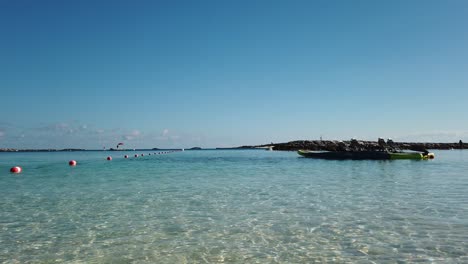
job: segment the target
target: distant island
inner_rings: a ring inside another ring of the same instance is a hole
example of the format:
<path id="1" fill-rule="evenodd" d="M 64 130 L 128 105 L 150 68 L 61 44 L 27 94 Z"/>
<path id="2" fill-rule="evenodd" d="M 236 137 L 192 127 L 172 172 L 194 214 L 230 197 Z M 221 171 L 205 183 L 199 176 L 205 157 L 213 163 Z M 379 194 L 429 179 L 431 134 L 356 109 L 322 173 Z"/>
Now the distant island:
<path id="1" fill-rule="evenodd" d="M 332 140 L 298 140 L 285 143 L 275 143 L 253 146 L 253 148 L 261 148 L 284 151 L 295 151 L 302 149 L 320 151 L 343 151 L 349 148 L 351 144 L 351 141 Z M 411 150 L 434 149 L 442 150 L 457 149 L 468 149 L 468 144 L 461 141 L 454 143 L 434 143 L 402 142 L 393 142 L 393 146 L 402 150 Z M 378 150 L 380 147 L 377 141 L 368 141 L 358 140 L 360 147 L 365 150 Z"/>
<path id="2" fill-rule="evenodd" d="M 226 150 L 241 149 L 253 149 L 258 147 L 256 146 L 241 146 L 237 147 L 233 147 L 229 148 L 230 147 L 217 148 L 215 149 L 222 150 Z"/>
<path id="3" fill-rule="evenodd" d="M 296 151 L 300 149 L 330 151 L 336 151 L 345 150 L 350 147 L 351 141 L 331 140 L 297 140 L 284 143 L 273 143 L 260 145 L 232 147 L 233 148 L 215 148 L 218 150 L 231 150 L 254 149 L 268 149 L 280 151 Z M 462 149 L 468 149 L 468 143 L 464 143 L 460 140 L 459 142 L 451 143 L 434 143 L 428 142 L 424 143 L 416 142 L 394 142 L 393 146 L 402 150 L 410 150 L 433 149 L 439 150 Z M 24 149 L 4 148 L 0 148 L 0 152 L 57 152 L 80 151 L 104 151 L 102 150 L 91 150 L 75 148 L 57 149 Z M 378 141 L 369 141 L 357 140 L 361 148 L 367 150 L 374 150 L 379 149 Z M 186 150 L 202 150 L 202 147 L 193 147 Z M 120 151 L 134 151 L 129 149 L 118 149 Z M 116 151 L 117 149 L 109 149 L 108 151 Z M 152 148 L 152 150 L 161 150 L 158 148 Z M 167 149 L 170 150 L 182 150 L 180 149 Z"/>
<path id="4" fill-rule="evenodd" d="M 70 151 L 86 151 L 86 149 L 67 148 L 68 149 L 23 149 L 5 148 L 0 148 L 0 152 L 51 152 Z"/>

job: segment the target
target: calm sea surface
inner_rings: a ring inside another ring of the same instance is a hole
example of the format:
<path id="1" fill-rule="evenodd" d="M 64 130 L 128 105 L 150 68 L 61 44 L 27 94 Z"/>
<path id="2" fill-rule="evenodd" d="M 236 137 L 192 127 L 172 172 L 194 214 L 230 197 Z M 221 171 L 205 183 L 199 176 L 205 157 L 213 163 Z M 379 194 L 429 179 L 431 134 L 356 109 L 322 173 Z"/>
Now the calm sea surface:
<path id="1" fill-rule="evenodd" d="M 468 263 L 468 151 L 435 151 L 436 159 L 427 161 L 330 161 L 301 158 L 295 152 L 272 152 L 260 150 L 204 150 L 155 155 L 133 158 L 134 152 L 0 153 L 0 263 L 294 263 L 328 262 L 351 263 L 404 263 L 409 262 Z M 20 175 L 9 174 L 9 167 L 21 165 L 24 171 Z M 68 167 L 69 159 L 78 160 L 78 167 Z M 104 159 L 109 155 L 114 156 L 112 162 Z M 132 158 L 124 159 L 123 154 L 129 154 Z"/>

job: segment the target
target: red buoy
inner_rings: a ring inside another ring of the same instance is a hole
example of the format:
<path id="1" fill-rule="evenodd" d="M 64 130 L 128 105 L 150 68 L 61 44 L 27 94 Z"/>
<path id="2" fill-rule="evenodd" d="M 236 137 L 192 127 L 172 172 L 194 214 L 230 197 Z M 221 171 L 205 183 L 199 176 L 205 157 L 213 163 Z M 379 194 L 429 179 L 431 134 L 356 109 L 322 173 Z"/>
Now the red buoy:
<path id="1" fill-rule="evenodd" d="M 134 156 L 135 158 L 139 156 L 137 155 L 136 153 Z"/>
<path id="2" fill-rule="evenodd" d="M 77 164 L 78 163 L 74 160 L 70 160 L 69 162 L 69 166 L 76 166 Z"/>
<path id="3" fill-rule="evenodd" d="M 14 166 L 16 167 L 12 167 L 10 170 L 11 174 L 12 173 L 18 174 L 22 172 L 22 168 L 18 166 Z"/>
<path id="4" fill-rule="evenodd" d="M 112 159 L 111 155 L 110 157 L 109 155 L 107 158 L 108 161 L 111 161 Z"/>
<path id="5" fill-rule="evenodd" d="M 124 158 L 127 159 L 128 157 L 128 155 L 125 155 Z"/>

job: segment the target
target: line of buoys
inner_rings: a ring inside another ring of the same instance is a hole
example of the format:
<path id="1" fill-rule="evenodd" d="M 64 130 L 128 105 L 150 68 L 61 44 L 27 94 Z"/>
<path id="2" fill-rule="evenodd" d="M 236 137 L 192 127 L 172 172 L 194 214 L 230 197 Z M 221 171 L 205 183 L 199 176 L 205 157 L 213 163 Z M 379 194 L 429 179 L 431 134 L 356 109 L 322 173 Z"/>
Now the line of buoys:
<path id="1" fill-rule="evenodd" d="M 22 172 L 22 168 L 19 166 L 15 166 L 11 168 L 10 167 L 10 172 L 16 174 L 18 174 Z M 152 153 L 155 155 L 172 153 L 173 152 L 177 152 L 177 150 L 173 150 L 175 151 L 156 152 Z M 77 161 L 75 160 L 71 160 L 67 163 L 72 167 L 77 166 Z M 140 156 L 144 156 L 144 154 L 142 152 L 140 155 L 136 154 L 134 154 L 135 159 L 136 158 Z M 106 158 L 106 160 L 111 161 L 112 159 L 111 155 Z M 124 156 L 125 160 L 126 159 L 130 157 L 127 155 Z M 148 153 L 148 155 L 153 155 L 150 153 Z M 434 158 L 432 157 L 434 156 L 430 157 L 428 158 Z"/>
<path id="2" fill-rule="evenodd" d="M 16 167 L 12 167 L 10 170 L 11 174 L 12 173 L 18 174 L 22 172 L 22 168 L 18 166 L 14 166 Z"/>
<path id="3" fill-rule="evenodd" d="M 172 151 L 158 152 L 150 153 L 146 154 L 149 156 L 153 155 L 168 154 L 173 152 L 177 152 L 177 150 Z M 142 156 L 142 157 L 146 155 L 143 153 L 139 153 L 141 154 L 134 154 L 135 159 L 136 158 Z M 126 159 L 130 157 L 128 155 L 124 155 L 125 160 Z M 178 150 L 181 151 L 183 150 Z M 109 156 L 108 159 L 109 161 Z"/>

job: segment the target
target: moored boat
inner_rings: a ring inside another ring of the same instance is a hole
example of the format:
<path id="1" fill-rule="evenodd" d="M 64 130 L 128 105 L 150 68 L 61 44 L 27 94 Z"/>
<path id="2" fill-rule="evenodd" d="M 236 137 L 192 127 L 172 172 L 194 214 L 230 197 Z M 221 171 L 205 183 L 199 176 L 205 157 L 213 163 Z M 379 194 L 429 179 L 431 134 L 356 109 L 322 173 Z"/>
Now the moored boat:
<path id="1" fill-rule="evenodd" d="M 377 151 L 315 151 L 299 150 L 298 154 L 304 157 L 311 158 L 321 159 L 336 160 L 382 160 L 405 159 L 417 160 L 430 159 L 434 159 L 434 153 L 404 152 L 399 152 Z"/>

